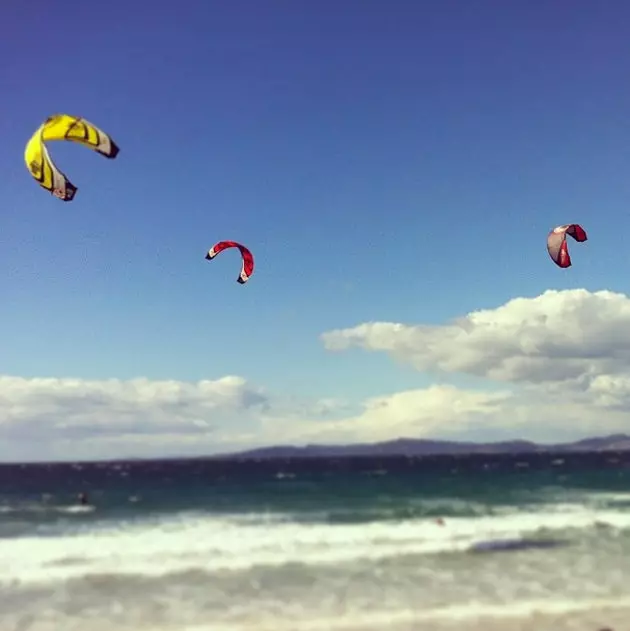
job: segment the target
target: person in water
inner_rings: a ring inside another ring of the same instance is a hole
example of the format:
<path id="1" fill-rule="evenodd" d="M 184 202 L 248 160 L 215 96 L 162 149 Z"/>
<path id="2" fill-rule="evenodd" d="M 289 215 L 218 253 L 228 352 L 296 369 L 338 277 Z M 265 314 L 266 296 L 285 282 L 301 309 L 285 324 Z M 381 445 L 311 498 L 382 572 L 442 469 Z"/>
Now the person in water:
<path id="1" fill-rule="evenodd" d="M 88 505 L 89 503 L 88 497 L 86 493 L 84 492 L 80 492 L 77 497 L 80 504 L 83 505 Z"/>

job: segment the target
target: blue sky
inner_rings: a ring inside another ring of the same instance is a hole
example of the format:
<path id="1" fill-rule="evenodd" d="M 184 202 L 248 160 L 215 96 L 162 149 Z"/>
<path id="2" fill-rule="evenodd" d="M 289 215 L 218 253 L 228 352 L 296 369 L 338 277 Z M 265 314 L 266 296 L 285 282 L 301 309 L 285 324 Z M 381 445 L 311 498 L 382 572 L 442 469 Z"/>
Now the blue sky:
<path id="1" fill-rule="evenodd" d="M 628 205 L 630 198 L 630 4 L 579 2 L 418 1 L 272 2 L 247 1 L 174 3 L 156 0 L 149 10 L 118 0 L 99 5 L 67 0 L 59 11 L 38 0 L 2 9 L 5 36 L 0 39 L 2 103 L 0 160 L 5 186 L 0 223 L 1 373 L 22 377 L 133 378 L 197 380 L 236 374 L 269 388 L 305 396 L 360 399 L 381 392 L 426 386 L 431 379 L 379 353 L 328 353 L 319 337 L 322 333 L 372 321 L 437 324 L 480 308 L 492 309 L 517 296 L 535 297 L 550 288 L 627 291 Z M 57 111 L 83 115 L 111 134 L 122 150 L 112 162 L 77 146 L 51 146 L 53 159 L 80 189 L 74 201 L 65 205 L 39 188 L 27 172 L 22 158 L 25 141 L 46 116 Z M 589 233 L 588 244 L 570 246 L 575 267 L 562 271 L 552 266 L 545 249 L 546 234 L 554 225 L 579 221 Z M 248 244 L 256 258 L 256 273 L 245 287 L 235 283 L 240 263 L 236 251 L 205 263 L 204 251 L 223 238 Z"/>

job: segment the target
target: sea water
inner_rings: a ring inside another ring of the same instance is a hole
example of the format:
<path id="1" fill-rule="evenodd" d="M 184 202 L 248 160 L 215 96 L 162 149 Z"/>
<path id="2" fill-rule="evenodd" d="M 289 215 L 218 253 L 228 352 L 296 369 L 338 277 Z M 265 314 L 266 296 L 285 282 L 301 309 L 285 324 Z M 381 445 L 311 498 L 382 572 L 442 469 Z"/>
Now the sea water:
<path id="1" fill-rule="evenodd" d="M 630 453 L 602 453 L 410 458 L 369 458 L 247 462 L 208 460 L 8 465 L 0 466 L 0 631 L 157 631 L 437 629 L 584 630 L 630 631 Z M 510 539 L 556 541 L 558 547 L 475 553 L 470 549 L 481 541 Z M 87 492 L 90 505 L 82 506 L 75 500 L 78 492 Z"/>

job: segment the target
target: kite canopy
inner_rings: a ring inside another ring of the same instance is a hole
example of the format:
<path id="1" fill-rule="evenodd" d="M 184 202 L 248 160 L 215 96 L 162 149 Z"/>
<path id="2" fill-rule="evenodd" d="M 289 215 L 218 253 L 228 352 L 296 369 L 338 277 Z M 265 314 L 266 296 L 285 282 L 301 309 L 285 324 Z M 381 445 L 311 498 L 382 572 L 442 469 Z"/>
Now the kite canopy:
<path id="1" fill-rule="evenodd" d="M 571 261 L 566 240 L 566 235 L 569 235 L 578 242 L 583 242 L 587 240 L 587 235 L 583 228 L 577 224 L 566 224 L 568 225 L 559 226 L 553 229 L 549 234 L 547 240 L 547 249 L 552 260 L 561 268 L 567 268 L 571 266 Z"/>
<path id="2" fill-rule="evenodd" d="M 26 145 L 24 158 L 28 169 L 35 180 L 44 188 L 63 201 L 70 201 L 74 198 L 77 188 L 70 181 L 65 174 L 58 169 L 51 158 L 45 143 L 50 141 L 65 140 L 81 144 L 93 150 L 110 159 L 114 159 L 119 152 L 119 148 L 110 137 L 94 125 L 82 118 L 63 114 L 55 114 L 47 119 L 36 131 Z"/>
<path id="3" fill-rule="evenodd" d="M 242 266 L 241 271 L 236 281 L 242 284 L 247 282 L 253 273 L 254 269 L 254 261 L 252 253 L 245 246 L 233 241 L 221 241 L 214 245 L 208 252 L 205 257 L 206 260 L 211 260 L 216 257 L 219 253 L 226 249 L 235 247 L 239 249 L 242 257 Z"/>

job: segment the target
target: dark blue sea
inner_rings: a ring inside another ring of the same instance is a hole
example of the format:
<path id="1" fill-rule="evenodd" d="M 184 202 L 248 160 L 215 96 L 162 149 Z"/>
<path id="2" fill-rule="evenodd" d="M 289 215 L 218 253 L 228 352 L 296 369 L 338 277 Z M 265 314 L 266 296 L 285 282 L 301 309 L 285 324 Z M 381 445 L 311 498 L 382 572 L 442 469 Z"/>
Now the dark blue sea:
<path id="1" fill-rule="evenodd" d="M 387 629 L 411 630 L 596 631 L 607 626 L 617 631 L 630 631 L 630 452 L 588 454 L 546 454 L 253 461 L 235 461 L 211 459 L 52 464 L 0 465 L 0 629 L 4 631 L 308 631 Z M 77 503 L 79 492 L 87 493 L 88 505 Z"/>

